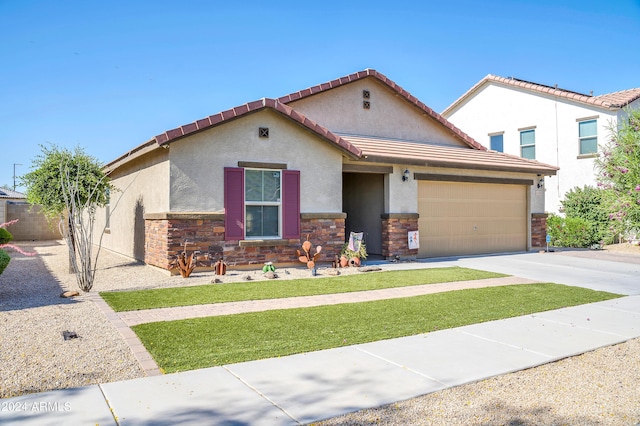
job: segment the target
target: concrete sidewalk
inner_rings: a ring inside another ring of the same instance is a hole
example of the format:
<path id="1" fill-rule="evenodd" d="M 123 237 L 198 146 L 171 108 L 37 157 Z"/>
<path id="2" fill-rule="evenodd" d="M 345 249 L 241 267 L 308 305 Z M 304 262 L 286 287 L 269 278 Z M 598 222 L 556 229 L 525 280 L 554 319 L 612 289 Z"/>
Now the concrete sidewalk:
<path id="1" fill-rule="evenodd" d="M 414 336 L 309 353 L 126 381 L 22 396 L 0 401 L 0 423 L 27 425 L 89 424 L 110 425 L 169 425 L 178 424 L 287 425 L 304 424 L 365 408 L 378 406 L 498 375 L 536 366 L 640 336 L 640 295 Z"/>
<path id="2" fill-rule="evenodd" d="M 392 264 L 381 262 L 389 270 L 458 266 L 494 271 L 541 282 L 554 282 L 631 295 L 624 298 L 414 336 L 278 358 L 243 363 L 186 372 L 35 394 L 0 400 L 0 424 L 41 425 L 56 424 L 143 425 L 204 424 L 257 425 L 303 424 L 366 408 L 375 407 L 502 374 L 532 367 L 631 339 L 640 337 L 640 264 L 591 258 L 592 254 L 585 252 L 576 257 L 566 253 L 527 253 L 436 259 L 421 262 Z M 142 355 L 149 355 L 119 315 L 111 311 L 108 316 L 128 341 L 139 344 Z M 142 359 L 150 364 L 148 370 L 153 371 L 154 361 Z M 97 303 L 107 304 L 98 297 Z"/>

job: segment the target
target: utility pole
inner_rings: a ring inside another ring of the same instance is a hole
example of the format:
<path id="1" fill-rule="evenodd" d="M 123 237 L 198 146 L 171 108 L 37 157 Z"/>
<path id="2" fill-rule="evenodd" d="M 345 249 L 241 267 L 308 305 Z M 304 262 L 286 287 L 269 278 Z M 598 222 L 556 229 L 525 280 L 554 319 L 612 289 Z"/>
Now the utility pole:
<path id="1" fill-rule="evenodd" d="M 13 191 L 17 190 L 16 189 L 16 166 L 22 166 L 22 164 L 14 163 L 13 164 Z"/>

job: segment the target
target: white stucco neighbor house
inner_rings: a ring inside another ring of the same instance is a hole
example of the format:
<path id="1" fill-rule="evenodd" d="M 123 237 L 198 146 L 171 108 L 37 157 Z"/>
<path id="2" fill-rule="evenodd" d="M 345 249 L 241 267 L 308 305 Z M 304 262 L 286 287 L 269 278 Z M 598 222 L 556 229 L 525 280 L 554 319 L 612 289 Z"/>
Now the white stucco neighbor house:
<path id="1" fill-rule="evenodd" d="M 559 167 L 558 173 L 544 181 L 546 208 L 549 213 L 561 213 L 561 202 L 568 191 L 576 187 L 596 186 L 594 160 L 599 156 L 600 146 L 606 144 L 609 134 L 609 128 L 627 115 L 626 111 L 640 107 L 640 88 L 631 89 L 597 96 L 589 95 L 517 79 L 487 75 L 442 112 L 444 117 L 489 149 L 539 161 Z"/>
<path id="2" fill-rule="evenodd" d="M 544 245 L 546 228 L 538 215 L 544 215 L 544 194 L 536 187 L 542 177 L 555 175 L 557 167 L 516 156 L 490 151 L 375 69 L 369 69 L 274 99 L 260 99 L 203 118 L 162 133 L 105 165 L 106 171 L 120 191 L 111 193 L 110 206 L 97 216 L 107 228 L 103 237 L 103 247 L 167 270 L 185 242 L 214 261 L 222 258 L 231 266 L 262 265 L 263 261 L 287 265 L 298 261 L 295 252 L 306 237 L 323 247 L 321 261 L 332 261 L 352 232 L 364 232 L 368 252 L 388 259 L 444 256 L 526 250 Z M 420 239 L 409 247 L 408 237 L 417 231 Z"/>

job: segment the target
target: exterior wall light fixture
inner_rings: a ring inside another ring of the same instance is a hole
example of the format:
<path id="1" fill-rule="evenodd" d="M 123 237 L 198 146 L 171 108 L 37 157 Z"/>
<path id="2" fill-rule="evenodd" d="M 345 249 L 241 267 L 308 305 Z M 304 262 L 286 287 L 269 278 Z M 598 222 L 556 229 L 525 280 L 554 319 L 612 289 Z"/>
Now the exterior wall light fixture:
<path id="1" fill-rule="evenodd" d="M 404 182 L 408 181 L 410 176 L 410 173 L 408 169 L 405 169 L 403 173 L 402 180 Z"/>
<path id="2" fill-rule="evenodd" d="M 541 177 L 538 182 L 537 184 L 537 188 L 540 189 L 542 189 L 544 186 L 544 177 Z"/>

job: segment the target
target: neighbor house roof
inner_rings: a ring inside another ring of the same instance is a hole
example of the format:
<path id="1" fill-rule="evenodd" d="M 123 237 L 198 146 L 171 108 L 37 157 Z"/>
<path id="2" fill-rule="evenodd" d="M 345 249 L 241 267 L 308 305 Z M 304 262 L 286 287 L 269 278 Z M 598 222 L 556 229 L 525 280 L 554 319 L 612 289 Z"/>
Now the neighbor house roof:
<path id="1" fill-rule="evenodd" d="M 429 144 L 412 141 L 356 135 L 340 135 L 346 140 L 361 150 L 363 161 L 410 164 L 431 167 L 444 167 L 483 170 L 493 170 L 555 175 L 558 167 L 511 155 L 492 151 L 471 150 L 466 148 Z"/>
<path id="2" fill-rule="evenodd" d="M 523 89 L 536 93 L 550 95 L 585 104 L 607 109 L 620 109 L 640 98 L 640 88 L 631 89 L 595 96 L 572 91 L 560 88 L 556 86 L 549 86 L 511 77 L 506 78 L 489 74 L 477 83 L 470 89 L 461 96 L 442 112 L 442 115 L 446 116 L 467 100 L 467 99 L 481 88 L 488 84 L 495 83 L 511 87 Z"/>
<path id="3" fill-rule="evenodd" d="M 19 192 L 4 188 L 0 188 L 0 199 L 27 199 L 26 195 Z"/>

